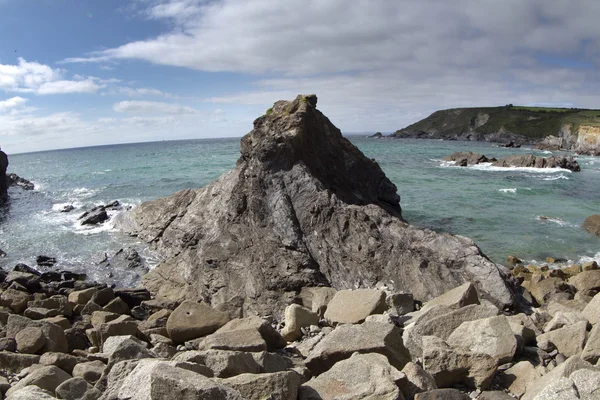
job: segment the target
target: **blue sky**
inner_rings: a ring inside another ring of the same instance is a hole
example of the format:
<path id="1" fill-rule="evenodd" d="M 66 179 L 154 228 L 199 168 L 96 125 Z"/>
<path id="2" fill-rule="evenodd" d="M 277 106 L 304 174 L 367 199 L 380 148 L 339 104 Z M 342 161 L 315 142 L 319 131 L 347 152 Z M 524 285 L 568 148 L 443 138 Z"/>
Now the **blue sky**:
<path id="1" fill-rule="evenodd" d="M 345 132 L 395 131 L 441 108 L 514 104 L 537 104 L 599 108 L 600 27 L 595 20 L 600 13 L 600 2 L 589 0 L 558 1 L 552 0 L 461 0 L 383 1 L 361 0 L 289 0 L 281 3 L 268 0 L 0 0 L 0 146 L 9 153 L 115 143 L 243 135 L 252 129 L 252 121 L 277 100 L 293 98 L 297 93 L 317 93 L 321 110 Z"/>

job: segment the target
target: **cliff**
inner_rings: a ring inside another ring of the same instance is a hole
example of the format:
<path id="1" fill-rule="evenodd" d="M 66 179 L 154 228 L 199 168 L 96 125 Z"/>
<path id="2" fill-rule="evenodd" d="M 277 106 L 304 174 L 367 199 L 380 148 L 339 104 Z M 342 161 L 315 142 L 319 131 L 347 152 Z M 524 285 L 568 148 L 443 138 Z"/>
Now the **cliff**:
<path id="1" fill-rule="evenodd" d="M 254 121 L 254 129 L 241 140 L 241 155 L 234 169 L 202 189 L 182 191 L 171 196 L 142 204 L 123 217 L 118 226 L 148 242 L 161 254 L 163 261 L 145 277 L 144 284 L 156 297 L 174 300 L 201 299 L 217 308 L 241 314 L 276 314 L 292 301 L 304 286 L 330 286 L 340 289 L 385 285 L 392 290 L 410 291 L 418 300 L 428 300 L 466 282 L 473 282 L 480 294 L 501 307 L 511 306 L 514 301 L 513 293 L 505 281 L 506 269 L 488 260 L 470 239 L 416 228 L 403 220 L 396 186 L 388 179 L 375 161 L 366 157 L 316 108 L 317 98 L 313 96 L 299 96 L 293 101 L 278 101 L 267 113 Z"/>
<path id="2" fill-rule="evenodd" d="M 549 136 L 561 137 L 565 143 L 577 142 L 577 136 L 587 128 L 600 126 L 600 110 L 567 109 L 555 108 L 521 107 L 508 105 L 504 107 L 470 108 L 460 108 L 437 111 L 428 117 L 394 133 L 392 137 L 405 138 L 419 138 L 500 142 L 507 142 L 512 141 L 518 144 L 534 144 Z M 575 146 L 564 149 L 575 150 Z"/>

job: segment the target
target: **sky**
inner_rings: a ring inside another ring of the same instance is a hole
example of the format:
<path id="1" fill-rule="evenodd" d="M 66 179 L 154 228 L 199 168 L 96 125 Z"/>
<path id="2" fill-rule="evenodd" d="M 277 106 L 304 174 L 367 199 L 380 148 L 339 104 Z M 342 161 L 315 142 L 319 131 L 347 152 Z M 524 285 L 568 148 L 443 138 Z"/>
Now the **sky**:
<path id="1" fill-rule="evenodd" d="M 440 109 L 472 106 L 527 105 L 600 108 L 600 1 L 594 0 L 227 0 L 0 0 L 0 147 L 9 154 L 63 148 L 132 142 L 242 136 L 252 129 L 252 121 L 279 99 L 292 99 L 298 94 L 317 93 L 320 108 L 343 132 L 394 132 Z"/>

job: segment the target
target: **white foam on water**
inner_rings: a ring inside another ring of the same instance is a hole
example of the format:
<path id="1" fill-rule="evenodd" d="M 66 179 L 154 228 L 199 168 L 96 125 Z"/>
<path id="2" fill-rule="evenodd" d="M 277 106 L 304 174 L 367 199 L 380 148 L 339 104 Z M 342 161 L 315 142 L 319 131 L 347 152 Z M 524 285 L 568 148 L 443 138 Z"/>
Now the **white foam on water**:
<path id="1" fill-rule="evenodd" d="M 492 163 L 480 163 L 482 164 L 472 165 L 465 168 L 484 171 L 501 172 L 512 172 L 517 171 L 521 172 L 538 173 L 548 174 L 557 173 L 565 173 L 563 172 L 571 173 L 572 171 L 562 168 L 545 168 L 523 167 L 501 167 L 493 166 Z"/>
<path id="2" fill-rule="evenodd" d="M 559 218 L 544 216 L 538 216 L 537 215 L 536 220 L 543 222 L 548 222 L 556 224 L 562 227 L 575 227 L 579 228 L 579 226 L 563 220 Z"/>
<path id="3" fill-rule="evenodd" d="M 541 177 L 540 176 L 541 180 L 548 181 L 552 181 L 564 179 L 565 180 L 569 180 L 570 178 L 564 175 L 560 175 L 556 176 L 546 177 Z"/>
<path id="4" fill-rule="evenodd" d="M 542 150 L 541 153 L 546 154 L 552 154 L 552 151 L 546 150 Z"/>
<path id="5" fill-rule="evenodd" d="M 90 189 L 83 187 L 81 188 L 76 188 L 69 192 L 68 192 L 70 196 L 74 196 L 77 198 L 88 198 L 93 196 L 99 191 L 96 189 Z"/>
<path id="6" fill-rule="evenodd" d="M 501 189 L 497 190 L 500 192 L 507 193 L 515 193 L 517 192 L 517 188 L 503 188 L 505 189 Z"/>
<path id="7" fill-rule="evenodd" d="M 600 264 L 600 251 L 593 256 L 584 256 L 579 259 L 576 263 L 581 264 L 588 262 L 592 262 L 595 261 Z"/>

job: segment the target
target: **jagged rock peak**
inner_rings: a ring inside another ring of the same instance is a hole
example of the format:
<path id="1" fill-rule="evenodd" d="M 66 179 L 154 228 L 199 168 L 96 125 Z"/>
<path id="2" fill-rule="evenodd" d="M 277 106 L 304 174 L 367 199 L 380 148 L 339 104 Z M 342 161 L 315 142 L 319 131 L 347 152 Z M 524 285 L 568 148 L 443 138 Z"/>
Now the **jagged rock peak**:
<path id="1" fill-rule="evenodd" d="M 257 160 L 273 171 L 291 169 L 296 163 L 303 163 L 314 177 L 346 203 L 351 204 L 379 204 L 400 217 L 401 212 L 400 201 L 396 186 L 387 178 L 377 163 L 363 155 L 361 151 L 344 138 L 340 130 L 332 124 L 329 119 L 316 109 L 317 95 L 299 95 L 292 101 L 278 101 L 265 114 L 254 121 L 254 129 L 241 140 L 241 157 L 238 162 Z"/>

